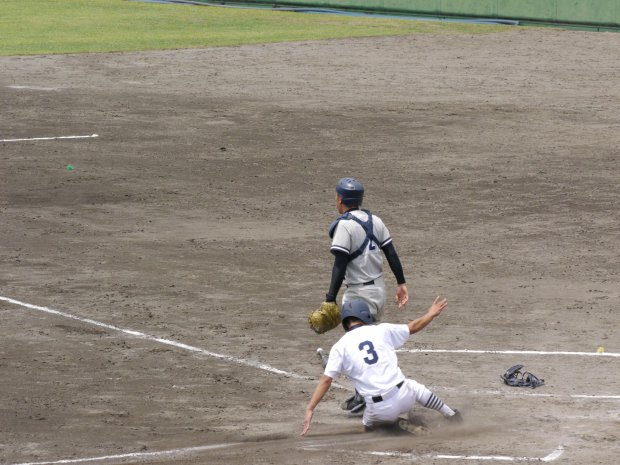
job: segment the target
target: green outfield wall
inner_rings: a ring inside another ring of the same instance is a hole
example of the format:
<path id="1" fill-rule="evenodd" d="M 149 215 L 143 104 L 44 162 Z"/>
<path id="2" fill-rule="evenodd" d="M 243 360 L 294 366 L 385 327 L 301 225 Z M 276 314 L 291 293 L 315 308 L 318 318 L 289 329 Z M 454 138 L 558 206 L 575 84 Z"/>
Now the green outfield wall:
<path id="1" fill-rule="evenodd" d="M 239 0 L 245 3 L 256 3 L 273 6 L 288 6 L 345 9 L 374 12 L 386 12 L 445 17 L 483 18 L 517 20 L 528 22 L 620 28 L 620 0 L 287 0 L 283 1 L 265 0 Z"/>

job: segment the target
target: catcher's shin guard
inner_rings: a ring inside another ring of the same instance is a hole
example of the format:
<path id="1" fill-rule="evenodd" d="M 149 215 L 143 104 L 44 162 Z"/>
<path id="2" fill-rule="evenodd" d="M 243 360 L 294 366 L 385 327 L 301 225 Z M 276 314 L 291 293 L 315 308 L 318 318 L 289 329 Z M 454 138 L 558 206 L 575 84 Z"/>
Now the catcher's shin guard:
<path id="1" fill-rule="evenodd" d="M 348 411 L 353 414 L 359 414 L 363 413 L 364 409 L 365 409 L 366 405 L 364 398 L 356 391 L 354 395 L 348 398 L 341 404 L 341 408 Z"/>

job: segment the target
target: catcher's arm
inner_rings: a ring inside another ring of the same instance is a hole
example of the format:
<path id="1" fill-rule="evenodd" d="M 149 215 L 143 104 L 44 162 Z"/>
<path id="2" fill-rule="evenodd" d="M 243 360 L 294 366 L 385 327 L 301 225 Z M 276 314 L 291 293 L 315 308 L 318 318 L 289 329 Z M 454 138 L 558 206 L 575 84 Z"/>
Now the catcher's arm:
<path id="1" fill-rule="evenodd" d="M 312 419 L 314 410 L 320 402 L 331 386 L 332 382 L 332 378 L 326 375 L 322 375 L 316 388 L 306 409 L 301 435 L 304 436 L 307 432 L 310 426 Z"/>
<path id="2" fill-rule="evenodd" d="M 396 293 L 396 302 L 399 308 L 401 308 L 405 306 L 409 299 L 408 289 L 407 288 L 402 265 L 392 241 L 382 248 L 390 267 L 396 279 L 398 285 Z"/>
<path id="3" fill-rule="evenodd" d="M 336 302 L 336 297 L 344 279 L 348 262 L 348 255 L 344 253 L 335 251 L 334 253 L 335 257 L 330 286 L 329 290 L 324 301 L 319 308 L 309 313 L 308 320 L 310 328 L 318 334 L 324 333 L 336 327 L 340 324 L 340 310 Z"/>
<path id="4" fill-rule="evenodd" d="M 335 257 L 333 266 L 329 291 L 327 292 L 325 300 L 328 302 L 335 302 L 336 298 L 344 279 L 349 260 L 349 256 L 345 252 L 332 251 Z"/>

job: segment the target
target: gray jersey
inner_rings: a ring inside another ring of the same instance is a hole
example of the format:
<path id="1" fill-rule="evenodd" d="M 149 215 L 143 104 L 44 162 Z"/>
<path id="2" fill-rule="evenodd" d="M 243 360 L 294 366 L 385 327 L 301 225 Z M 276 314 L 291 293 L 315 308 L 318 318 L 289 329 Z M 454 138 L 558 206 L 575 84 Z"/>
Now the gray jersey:
<path id="1" fill-rule="evenodd" d="M 353 285 L 365 283 L 381 277 L 383 273 L 383 255 L 381 248 L 390 243 L 392 239 L 387 228 L 378 216 L 372 214 L 373 232 L 378 244 L 374 240 L 370 240 L 360 255 L 348 263 L 344 280 L 345 285 Z M 367 238 L 364 228 L 353 219 L 341 219 L 338 223 L 332 239 L 331 251 L 341 252 L 351 254 L 358 250 Z M 366 222 L 369 215 L 362 210 L 353 210 L 349 213 Z"/>

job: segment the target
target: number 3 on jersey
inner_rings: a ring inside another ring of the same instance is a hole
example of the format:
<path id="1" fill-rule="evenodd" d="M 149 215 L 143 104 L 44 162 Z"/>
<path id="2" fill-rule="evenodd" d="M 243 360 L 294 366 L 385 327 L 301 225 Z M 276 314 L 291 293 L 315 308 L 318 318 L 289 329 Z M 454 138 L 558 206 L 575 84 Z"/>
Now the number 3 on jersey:
<path id="1" fill-rule="evenodd" d="M 378 359 L 378 355 L 374 349 L 374 344 L 370 341 L 365 341 L 360 343 L 358 347 L 360 351 L 365 351 L 369 356 L 363 358 L 364 362 L 370 365 L 377 363 Z"/>

